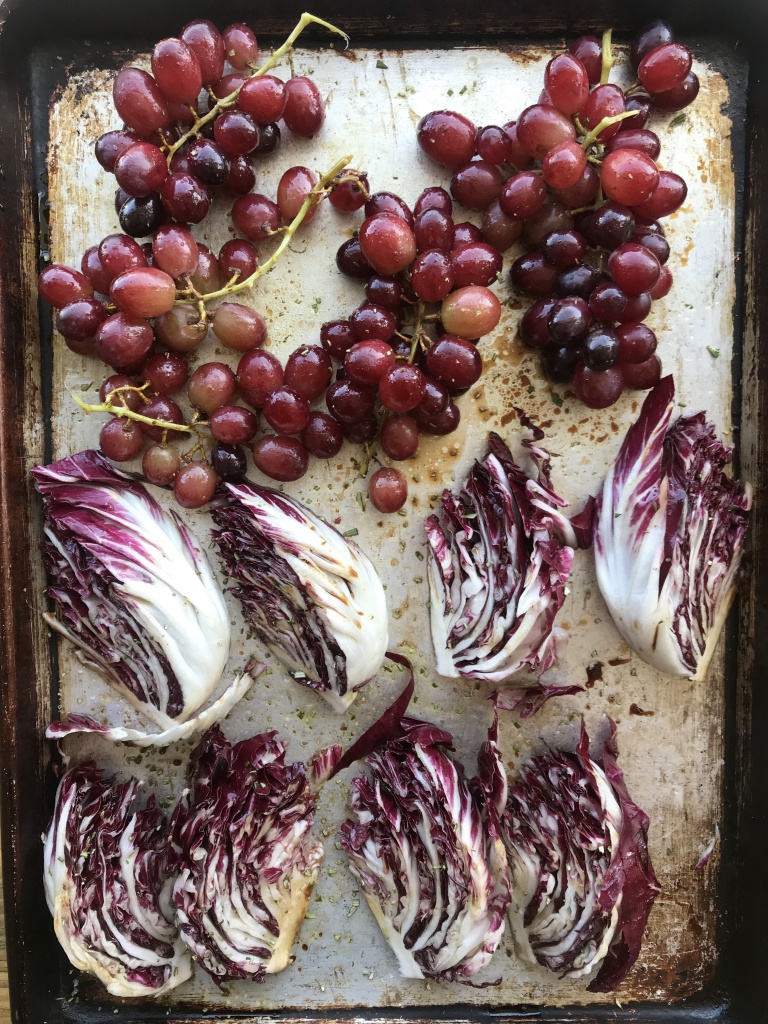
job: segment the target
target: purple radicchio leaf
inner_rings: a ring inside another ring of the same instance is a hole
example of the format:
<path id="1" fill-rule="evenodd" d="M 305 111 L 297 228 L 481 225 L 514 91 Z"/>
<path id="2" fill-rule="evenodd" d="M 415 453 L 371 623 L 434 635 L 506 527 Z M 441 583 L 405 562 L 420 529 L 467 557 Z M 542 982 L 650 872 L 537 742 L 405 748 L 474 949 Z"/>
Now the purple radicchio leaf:
<path id="1" fill-rule="evenodd" d="M 53 817 L 45 835 L 44 880 L 47 902 L 53 916 L 55 932 L 72 965 L 81 970 L 95 974 L 113 995 L 124 997 L 160 996 L 191 976 L 192 963 L 175 927 L 169 899 L 171 882 L 167 854 L 167 825 L 152 797 L 142 811 L 134 809 L 140 784 L 136 778 L 124 783 L 105 778 L 93 762 L 86 762 L 67 772 L 60 781 Z"/>
<path id="2" fill-rule="evenodd" d="M 378 672 L 384 659 L 388 637 L 388 619 L 383 585 L 370 561 L 360 548 L 300 503 L 277 491 L 246 482 L 227 485 L 227 497 L 211 513 L 219 529 L 212 534 L 245 618 L 260 640 L 276 655 L 296 681 L 317 691 L 338 711 L 344 711 L 354 699 L 358 690 Z"/>
<path id="3" fill-rule="evenodd" d="M 445 676 L 477 678 L 495 684 L 526 667 L 541 674 L 555 663 L 558 655 L 554 620 L 564 600 L 575 547 L 585 537 L 589 508 L 580 517 L 577 531 L 560 510 L 566 503 L 553 490 L 549 474 L 550 455 L 536 443 L 544 432 L 535 427 L 533 440 L 524 440 L 533 468 L 531 477 L 518 466 L 501 438 L 493 432 L 489 437 L 489 454 L 474 464 L 459 494 L 444 491 L 438 512 L 427 518 L 425 525 L 429 544 L 429 574 L 432 640 L 439 672 Z"/>
<path id="4" fill-rule="evenodd" d="M 610 721 L 611 734 L 603 753 L 602 764 L 589 758 L 589 739 L 583 723 L 576 752 L 557 750 L 533 758 L 522 767 L 519 780 L 511 786 L 503 827 L 512 880 L 512 897 L 508 914 L 516 950 L 523 961 L 540 964 L 564 977 L 585 977 L 597 972 L 588 987 L 590 991 L 611 991 L 623 980 L 637 958 L 647 920 L 659 888 L 647 851 L 648 818 L 631 800 L 616 762 L 615 725 Z"/>
<path id="5" fill-rule="evenodd" d="M 751 489 L 722 472 L 731 461 L 732 449 L 721 444 L 704 413 L 682 416 L 672 423 L 675 385 L 671 376 L 665 378 L 647 395 L 637 422 L 630 428 L 598 498 L 594 531 L 596 568 L 599 586 L 618 630 L 633 650 L 645 661 L 662 672 L 703 680 L 735 593 L 751 502 Z"/>
<path id="6" fill-rule="evenodd" d="M 538 684 L 527 688 L 506 687 L 496 691 L 492 694 L 494 705 L 497 710 L 516 713 L 522 719 L 527 719 L 532 717 L 552 698 L 584 692 L 584 687 L 576 684 L 564 686 Z"/>
<path id="7" fill-rule="evenodd" d="M 219 985 L 237 978 L 263 982 L 266 976 L 281 971 L 294 961 L 290 951 L 305 915 L 323 855 L 322 843 L 311 835 L 315 804 L 303 763 L 285 763 L 285 748 L 275 732 L 263 733 L 231 745 L 216 725 L 205 734 L 189 759 L 189 786 L 176 807 L 171 824 L 171 841 L 175 854 L 176 877 L 172 897 L 183 939 L 194 957 Z"/>
<path id="8" fill-rule="evenodd" d="M 93 667 L 162 730 L 184 722 L 205 704 L 219 683 L 228 655 L 230 636 L 229 619 L 222 594 L 198 541 L 175 514 L 165 512 L 140 483 L 111 465 L 98 451 L 89 450 L 32 471 L 36 487 L 42 497 L 45 516 L 44 561 L 51 580 L 48 593 L 56 605 L 56 615 L 45 615 L 47 622 L 74 643 L 82 660 Z"/>
<path id="9" fill-rule="evenodd" d="M 475 984 L 474 975 L 489 962 L 503 935 L 510 892 L 506 855 L 501 835 L 500 815 L 506 802 L 506 780 L 496 744 L 495 723 L 479 757 L 479 776 L 468 783 L 460 764 L 450 754 L 452 735 L 429 723 L 405 716 L 393 732 L 395 709 L 401 708 L 410 683 L 391 710 L 383 728 L 392 734 L 383 740 L 379 722 L 350 749 L 365 758 L 372 775 L 353 779 L 350 806 L 352 817 L 342 824 L 339 836 L 350 866 L 385 937 L 397 957 L 403 977 L 426 978 Z"/>

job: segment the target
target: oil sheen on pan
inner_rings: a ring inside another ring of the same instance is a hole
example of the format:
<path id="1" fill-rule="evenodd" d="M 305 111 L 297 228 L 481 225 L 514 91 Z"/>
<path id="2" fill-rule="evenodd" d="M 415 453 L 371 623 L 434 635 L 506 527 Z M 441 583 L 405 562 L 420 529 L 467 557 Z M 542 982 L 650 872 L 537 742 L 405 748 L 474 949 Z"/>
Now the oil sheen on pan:
<path id="1" fill-rule="evenodd" d="M 607 713 L 617 721 L 621 763 L 633 798 L 649 813 L 651 854 L 662 889 L 652 914 L 641 957 L 624 985 L 611 996 L 589 995 L 585 986 L 518 963 L 509 936 L 478 980 L 503 979 L 498 987 L 481 989 L 404 980 L 336 846 L 333 832 L 342 820 L 352 769 L 339 776 L 321 794 L 317 819 L 327 852 L 290 969 L 260 985 L 236 982 L 222 995 L 201 973 L 173 994 L 173 1003 L 205 1003 L 212 1008 L 277 1010 L 474 1003 L 489 1006 L 679 999 L 700 989 L 715 968 L 717 847 L 704 871 L 693 868 L 718 826 L 723 750 L 723 655 L 718 651 L 705 685 L 659 675 L 632 655 L 616 633 L 598 591 L 590 552 L 578 552 L 560 624 L 570 636 L 551 681 L 593 684 L 581 694 L 552 701 L 531 721 L 502 717 L 500 743 L 509 770 L 549 743 L 573 746 L 582 712 L 594 743 L 603 740 Z M 475 457 L 484 455 L 486 434 L 494 428 L 520 454 L 517 405 L 544 428 L 557 490 L 578 510 L 598 486 L 643 398 L 629 391 L 610 410 L 591 412 L 566 394 L 562 402 L 541 374 L 538 356 L 522 348 L 515 335 L 521 308 L 503 277 L 494 287 L 504 306 L 500 326 L 480 344 L 486 367 L 481 382 L 461 399 L 462 425 L 448 437 L 424 438 L 417 458 L 405 464 L 411 492 L 403 515 L 381 516 L 359 499 L 365 492 L 347 446 L 327 465 L 315 460 L 305 478 L 284 488 L 344 530 L 355 529 L 387 585 L 391 644 L 411 657 L 417 670 L 413 712 L 451 729 L 468 770 L 490 720 L 491 708 L 481 685 L 442 678 L 435 674 L 429 637 L 424 522 L 443 488 L 462 480 Z M 328 117 L 315 140 L 292 139 L 262 166 L 256 188 L 271 195 L 283 170 L 300 163 L 323 171 L 345 153 L 354 153 L 352 165 L 367 171 L 373 189 L 393 190 L 411 203 L 426 185 L 448 184 L 449 173 L 429 164 L 417 147 L 414 129 L 420 115 L 443 106 L 460 110 L 478 123 L 504 123 L 536 99 L 550 50 L 505 50 L 300 52 L 296 56 L 296 74 L 311 74 L 328 100 Z M 675 288 L 651 313 L 665 372 L 674 372 L 680 408 L 705 409 L 726 441 L 731 440 L 734 195 L 726 82 L 705 63 L 695 64 L 702 90 L 683 121 L 660 117 L 661 165 L 680 172 L 690 184 L 688 202 L 667 221 Z M 113 184 L 92 158 L 92 142 L 101 132 L 119 126 L 110 99 L 111 75 L 96 71 L 75 76 L 52 101 L 49 158 L 52 256 L 71 265 L 86 248 L 119 227 L 112 203 Z M 360 224 L 361 214 L 340 216 L 325 203 L 313 223 L 298 233 L 284 261 L 244 299 L 268 319 L 270 348 L 281 357 L 302 342 L 317 343 L 322 322 L 348 315 L 362 299 L 362 287 L 338 274 L 333 257 L 338 246 Z M 356 736 L 389 702 L 402 683 L 397 673 L 383 671 L 342 718 L 318 697 L 291 682 L 273 658 L 268 669 L 223 725 L 233 741 L 267 728 L 279 729 L 291 759 L 307 759 L 317 747 Z M 54 458 L 96 445 L 101 417 L 81 414 L 67 392 L 101 383 L 103 365 L 75 355 L 58 340 L 54 347 Z M 140 774 L 167 807 L 180 790 L 189 744 L 145 754 L 92 738 L 69 741 L 72 755 Z M 137 722 L 95 676 L 80 666 L 66 643 L 60 648 L 61 712 L 106 713 L 114 724 Z M 232 670 L 258 651 L 232 601 Z M 228 202 L 194 234 L 216 251 L 229 235 Z M 208 339 L 198 357 L 235 363 L 237 355 Z M 181 514 L 203 534 L 211 522 L 205 510 Z M 654 715 L 631 713 L 632 704 Z"/>

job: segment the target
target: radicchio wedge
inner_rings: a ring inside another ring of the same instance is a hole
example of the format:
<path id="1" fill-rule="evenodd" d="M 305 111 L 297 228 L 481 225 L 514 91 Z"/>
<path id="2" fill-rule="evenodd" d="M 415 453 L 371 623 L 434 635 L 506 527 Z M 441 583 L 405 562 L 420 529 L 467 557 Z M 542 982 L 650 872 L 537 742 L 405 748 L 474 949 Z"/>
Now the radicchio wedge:
<path id="1" fill-rule="evenodd" d="M 396 955 L 403 977 L 468 983 L 490 960 L 504 933 L 504 915 L 510 898 L 508 870 L 499 821 L 507 796 L 506 779 L 499 758 L 494 725 L 479 757 L 479 777 L 467 783 L 461 765 L 450 755 L 452 735 L 431 724 L 404 716 L 393 735 L 365 756 L 372 775 L 353 779 L 350 809 L 354 817 L 342 823 L 340 841 L 381 931 Z M 361 751 L 369 745 L 365 736 L 354 747 Z"/>
<path id="2" fill-rule="evenodd" d="M 591 514 L 591 504 L 572 523 L 559 511 L 567 503 L 555 493 L 549 478 L 549 454 L 536 443 L 544 436 L 542 431 L 534 427 L 534 440 L 524 440 L 535 470 L 530 477 L 515 462 L 507 446 L 495 432 L 489 436 L 489 454 L 481 461 L 475 462 L 458 496 L 445 489 L 438 513 L 427 518 L 432 639 L 439 673 L 448 676 L 473 678 L 496 684 L 524 667 L 542 673 L 557 661 L 557 639 L 553 621 L 563 603 L 575 547 L 585 540 L 582 518 Z"/>
<path id="3" fill-rule="evenodd" d="M 89 450 L 32 471 L 38 492 L 42 495 L 46 522 L 43 555 L 51 581 L 48 591 L 56 606 L 56 615 L 45 615 L 46 621 L 75 644 L 82 660 L 96 669 L 147 717 L 164 731 L 187 721 L 212 697 L 229 656 L 230 624 L 223 596 L 197 539 L 173 512 L 165 512 L 142 485 L 113 466 L 97 451 Z"/>
<path id="4" fill-rule="evenodd" d="M 598 498 L 594 529 L 595 556 L 598 582 L 613 619 L 623 638 L 642 659 L 662 672 L 703 680 L 735 593 L 751 502 L 751 488 L 725 475 L 723 470 L 731 461 L 732 449 L 721 444 L 704 413 L 681 416 L 672 422 L 675 395 L 673 377 L 665 377 L 645 399 L 638 421 L 630 428 Z"/>
<path id="5" fill-rule="evenodd" d="M 173 815 L 171 840 L 176 856 L 177 878 L 172 893 L 182 938 L 196 959 L 218 984 L 239 978 L 263 982 L 266 975 L 283 971 L 292 961 L 291 948 L 305 915 L 323 855 L 323 846 L 310 832 L 314 817 L 314 802 L 303 763 L 285 763 L 285 748 L 275 732 L 263 733 L 231 745 L 217 726 L 206 733 L 190 757 L 189 784 Z"/>
<path id="6" fill-rule="evenodd" d="M 228 497 L 212 511 L 218 529 L 212 533 L 248 624 L 298 682 L 319 692 L 338 712 L 346 710 L 360 688 L 374 676 L 382 665 L 388 641 L 388 620 L 383 584 L 370 561 L 360 548 L 304 506 L 280 492 L 247 482 L 227 485 Z"/>
<path id="7" fill-rule="evenodd" d="M 659 888 L 650 860 L 647 846 L 648 818 L 629 796 L 617 759 L 614 722 L 610 722 L 610 736 L 604 748 L 601 762 L 590 759 L 588 734 L 582 722 L 580 739 L 575 752 L 557 750 L 531 759 L 522 769 L 519 781 L 511 786 L 503 828 L 512 880 L 512 897 L 508 914 L 517 954 L 528 963 L 538 963 L 562 976 L 585 977 L 599 971 L 588 986 L 590 991 L 610 992 L 622 981 L 638 957 L 646 923 Z"/>
<path id="8" fill-rule="evenodd" d="M 191 959 L 172 921 L 166 821 L 151 797 L 143 811 L 134 807 L 140 783 L 135 779 L 122 783 L 106 778 L 93 762 L 86 762 L 66 773 L 59 784 L 53 818 L 45 835 L 44 880 L 47 902 L 53 916 L 55 932 L 72 965 L 81 970 L 95 974 L 113 995 L 124 997 L 158 996 L 183 983 L 192 973 Z"/>

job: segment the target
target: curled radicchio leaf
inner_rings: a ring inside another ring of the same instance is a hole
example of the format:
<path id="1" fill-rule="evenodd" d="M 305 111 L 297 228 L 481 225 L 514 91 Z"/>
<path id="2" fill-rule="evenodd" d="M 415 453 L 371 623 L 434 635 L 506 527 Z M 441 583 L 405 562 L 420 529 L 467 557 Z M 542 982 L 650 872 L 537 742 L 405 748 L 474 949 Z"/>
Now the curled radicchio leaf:
<path id="1" fill-rule="evenodd" d="M 527 688 L 506 687 L 494 692 L 492 698 L 497 710 L 516 713 L 522 719 L 527 719 L 534 716 L 550 699 L 567 695 L 574 695 L 584 691 L 584 687 L 576 684 L 565 686 L 546 685 L 538 684 Z"/>
<path id="2" fill-rule="evenodd" d="M 450 755 L 452 736 L 436 726 L 411 717 L 401 717 L 395 730 L 391 711 L 382 731 L 391 734 L 372 749 L 379 722 L 353 746 L 369 765 L 372 775 L 353 779 L 350 809 L 353 817 L 342 824 L 339 836 L 350 866 L 385 937 L 396 955 L 402 976 L 472 983 L 473 976 L 489 962 L 504 933 L 504 915 L 510 897 L 508 871 L 500 824 L 507 793 L 505 775 L 499 759 L 494 726 L 479 757 L 479 777 L 467 783 L 461 765 Z M 395 704 L 399 710 L 408 687 Z"/>
<path id="3" fill-rule="evenodd" d="M 723 470 L 731 462 L 732 448 L 723 446 L 704 413 L 682 416 L 672 423 L 675 395 L 673 377 L 665 377 L 646 397 L 638 419 L 629 430 L 598 499 L 594 531 L 595 555 L 598 583 L 619 633 L 641 658 L 662 672 L 703 680 L 735 594 L 751 502 L 751 487 L 726 476 Z"/>
<path id="4" fill-rule="evenodd" d="M 192 973 L 191 959 L 175 927 L 169 899 L 171 883 L 167 854 L 167 826 L 152 797 L 142 811 L 133 809 L 140 784 L 135 778 L 123 784 L 106 778 L 93 762 L 86 762 L 65 773 L 59 784 L 53 818 L 45 835 L 44 876 L 46 898 L 54 920 L 56 934 L 71 963 L 80 970 L 95 974 L 113 995 L 124 997 L 158 996 L 183 983 Z"/>
<path id="5" fill-rule="evenodd" d="M 172 897 L 183 939 L 195 958 L 219 985 L 238 978 L 263 982 L 266 975 L 280 972 L 292 963 L 291 949 L 305 915 L 323 855 L 323 845 L 309 833 L 314 820 L 314 799 L 309 787 L 305 767 L 299 762 L 285 764 L 285 748 L 275 732 L 264 733 L 231 745 L 217 726 L 206 733 L 190 757 L 189 787 L 178 804 L 171 821 L 171 842 L 176 854 L 176 876 Z"/>
<path id="6" fill-rule="evenodd" d="M 543 434 L 537 427 L 534 441 L 524 441 L 535 468 L 530 477 L 518 466 L 501 438 L 493 432 L 489 437 L 489 455 L 474 464 L 458 496 L 444 490 L 439 512 L 425 520 L 429 547 L 429 574 L 432 640 L 440 674 L 473 678 L 495 683 L 526 667 L 541 673 L 552 666 L 558 657 L 554 620 L 564 600 L 575 547 L 588 534 L 584 524 L 591 515 L 591 503 L 578 518 L 578 533 L 560 510 L 567 503 L 554 492 L 549 475 L 549 454 L 536 443 Z"/>
<path id="7" fill-rule="evenodd" d="M 589 758 L 589 739 L 582 721 L 581 735 L 575 753 L 559 750 L 533 758 L 522 767 L 519 781 L 511 786 L 503 827 L 512 880 L 512 898 L 508 914 L 517 954 L 528 963 L 538 963 L 562 976 L 584 977 L 600 968 L 588 987 L 591 992 L 610 992 L 622 981 L 638 957 L 647 920 L 659 889 L 647 848 L 648 817 L 629 797 L 618 763 L 614 722 L 603 752 L 602 764 Z"/>
<path id="8" fill-rule="evenodd" d="M 47 592 L 56 604 L 56 616 L 46 615 L 46 622 L 74 643 L 82 660 L 96 669 L 147 717 L 164 731 L 185 722 L 207 702 L 218 685 L 229 654 L 230 626 L 224 599 L 199 542 L 174 513 L 164 511 L 141 484 L 114 467 L 98 451 L 90 450 L 32 470 L 37 490 L 42 494 L 45 516 L 44 560 L 52 583 Z"/>
<path id="9" fill-rule="evenodd" d="M 319 692 L 339 712 L 346 710 L 360 688 L 376 674 L 382 665 L 388 640 L 388 619 L 383 585 L 368 557 L 352 542 L 304 506 L 280 492 L 245 482 L 227 485 L 227 499 L 212 511 L 218 529 L 212 533 L 249 625 L 297 681 Z"/>

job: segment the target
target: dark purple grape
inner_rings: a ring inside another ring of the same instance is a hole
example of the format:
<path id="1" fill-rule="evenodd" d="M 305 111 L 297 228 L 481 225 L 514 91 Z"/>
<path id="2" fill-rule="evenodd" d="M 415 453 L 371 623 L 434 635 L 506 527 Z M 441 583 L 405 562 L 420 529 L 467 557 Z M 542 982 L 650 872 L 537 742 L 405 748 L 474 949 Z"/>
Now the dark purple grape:
<path id="1" fill-rule="evenodd" d="M 606 202 L 595 213 L 591 228 L 591 236 L 597 245 L 608 250 L 613 250 L 629 240 L 634 230 L 635 225 L 633 213 L 629 208 L 614 202 Z"/>
<path id="2" fill-rule="evenodd" d="M 557 278 L 555 288 L 556 293 L 562 297 L 573 295 L 588 300 L 593 290 L 603 278 L 602 273 L 595 267 L 590 264 L 582 263 L 562 271 Z"/>
<path id="3" fill-rule="evenodd" d="M 578 343 L 586 336 L 592 320 L 592 316 L 589 306 L 583 298 L 576 296 L 569 296 L 562 299 L 553 306 L 547 321 L 549 335 L 553 342 L 561 345 Z"/>
<path id="4" fill-rule="evenodd" d="M 581 349 L 582 358 L 586 366 L 593 370 L 605 370 L 610 368 L 618 361 L 620 353 L 620 345 L 618 335 L 612 330 L 601 325 L 590 330 L 583 342 Z"/>
<path id="5" fill-rule="evenodd" d="M 552 346 L 543 353 L 542 364 L 545 372 L 551 381 L 558 383 L 568 383 L 572 380 L 576 368 L 580 361 L 580 354 L 578 346 Z"/>

